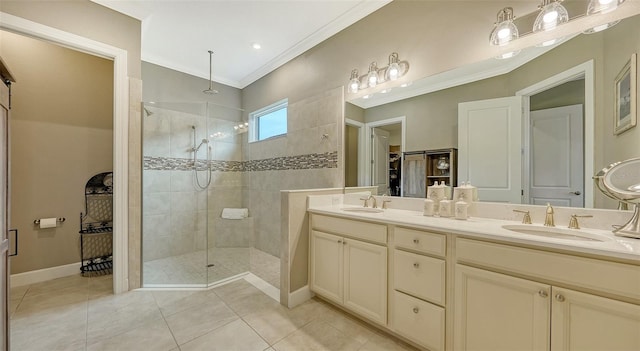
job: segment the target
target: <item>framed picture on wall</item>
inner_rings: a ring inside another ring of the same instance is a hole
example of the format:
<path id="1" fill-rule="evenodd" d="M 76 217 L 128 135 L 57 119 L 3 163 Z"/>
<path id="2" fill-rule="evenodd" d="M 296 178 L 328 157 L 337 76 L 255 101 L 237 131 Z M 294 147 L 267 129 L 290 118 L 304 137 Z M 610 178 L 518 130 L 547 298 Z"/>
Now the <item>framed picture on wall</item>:
<path id="1" fill-rule="evenodd" d="M 619 134 L 634 127 L 637 122 L 636 110 L 637 104 L 636 98 L 637 96 L 636 90 L 637 86 L 637 54 L 634 53 L 615 79 L 614 124 L 614 134 Z"/>

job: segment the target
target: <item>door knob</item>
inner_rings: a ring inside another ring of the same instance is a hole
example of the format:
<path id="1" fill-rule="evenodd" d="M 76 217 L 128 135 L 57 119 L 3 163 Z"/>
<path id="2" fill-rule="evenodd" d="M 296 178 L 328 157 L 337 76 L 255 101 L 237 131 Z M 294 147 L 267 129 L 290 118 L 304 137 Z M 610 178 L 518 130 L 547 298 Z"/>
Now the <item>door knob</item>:
<path id="1" fill-rule="evenodd" d="M 579 191 L 575 191 L 573 192 L 569 192 L 569 194 L 577 195 L 581 195 L 581 192 Z"/>

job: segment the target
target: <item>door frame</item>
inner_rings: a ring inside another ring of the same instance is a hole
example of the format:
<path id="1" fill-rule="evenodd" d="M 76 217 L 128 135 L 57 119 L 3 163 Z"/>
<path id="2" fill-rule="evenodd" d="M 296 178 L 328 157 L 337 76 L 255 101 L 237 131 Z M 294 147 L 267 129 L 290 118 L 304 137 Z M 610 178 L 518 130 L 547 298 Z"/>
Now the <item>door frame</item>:
<path id="1" fill-rule="evenodd" d="M 395 117 L 371 122 L 367 122 L 364 124 L 365 144 L 365 152 L 360 156 L 363 160 L 364 164 L 364 184 L 371 185 L 371 173 L 372 169 L 371 162 L 372 144 L 370 136 L 373 128 L 400 123 L 401 125 L 401 153 L 405 153 L 406 143 L 406 116 Z M 400 166 L 400 175 L 404 174 L 403 166 L 401 161 Z M 401 181 L 400 186 L 401 190 L 399 195 L 403 197 L 403 187 Z"/>
<path id="2" fill-rule="evenodd" d="M 516 96 L 523 96 L 523 167 L 523 201 L 529 204 L 530 196 L 530 156 L 529 152 L 530 148 L 530 97 L 541 92 L 576 79 L 584 77 L 585 85 L 584 121 L 583 125 L 584 131 L 584 208 L 594 208 L 594 203 L 593 180 L 595 157 L 594 149 L 595 139 L 595 84 L 594 61 L 590 60 L 585 62 L 525 88 L 516 92 Z"/>
<path id="3" fill-rule="evenodd" d="M 345 118 L 345 124 L 358 129 L 358 144 L 357 148 L 358 154 L 357 166 L 358 172 L 357 176 L 358 182 L 358 186 L 365 186 L 366 184 L 365 170 L 366 166 L 366 158 L 361 156 L 364 155 L 366 148 L 366 141 L 365 143 L 366 135 L 365 128 L 365 123 L 360 122 L 352 119 Z"/>
<path id="4" fill-rule="evenodd" d="M 92 55 L 113 60 L 114 91 L 113 140 L 113 175 L 115 184 L 113 196 L 113 290 L 115 294 L 129 291 L 128 272 L 128 197 L 129 147 L 128 143 L 129 131 L 129 86 L 127 66 L 128 53 L 126 50 L 71 33 L 2 12 L 0 12 L 0 28 L 19 34 L 36 38 Z"/>

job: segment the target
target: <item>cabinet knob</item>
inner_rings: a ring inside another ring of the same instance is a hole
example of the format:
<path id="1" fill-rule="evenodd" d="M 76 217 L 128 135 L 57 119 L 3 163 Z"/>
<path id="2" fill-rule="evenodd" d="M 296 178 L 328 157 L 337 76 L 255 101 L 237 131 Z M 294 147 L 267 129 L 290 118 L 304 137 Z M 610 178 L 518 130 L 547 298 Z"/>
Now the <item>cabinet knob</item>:
<path id="1" fill-rule="evenodd" d="M 413 310 L 413 311 L 415 314 L 419 313 L 419 308 L 418 307 L 414 307 Z"/>
<path id="2" fill-rule="evenodd" d="M 413 239 L 413 243 L 415 244 L 419 244 L 419 239 Z"/>
<path id="3" fill-rule="evenodd" d="M 420 264 L 419 266 L 419 262 L 418 264 L 417 262 L 413 264 L 414 269 L 415 268 L 419 268 Z"/>
<path id="4" fill-rule="evenodd" d="M 560 302 L 564 302 L 565 301 L 565 297 L 564 296 L 560 294 L 556 294 L 555 297 L 556 300 Z"/>
<path id="5" fill-rule="evenodd" d="M 545 298 L 549 295 L 548 294 L 545 290 L 541 290 L 538 292 L 539 296 L 540 296 L 544 298 Z"/>
<path id="6" fill-rule="evenodd" d="M 344 242 L 340 239 L 336 242 L 340 243 Z"/>

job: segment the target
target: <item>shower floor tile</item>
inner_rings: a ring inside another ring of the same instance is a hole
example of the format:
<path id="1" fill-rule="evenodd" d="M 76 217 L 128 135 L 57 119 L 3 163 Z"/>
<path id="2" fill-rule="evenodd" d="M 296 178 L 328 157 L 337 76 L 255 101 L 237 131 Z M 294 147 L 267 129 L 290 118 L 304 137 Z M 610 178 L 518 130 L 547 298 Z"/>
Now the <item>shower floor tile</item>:
<path id="1" fill-rule="evenodd" d="M 143 266 L 143 286 L 156 285 L 201 285 L 213 283 L 246 272 L 251 272 L 275 287 L 280 288 L 280 260 L 276 257 L 254 248 L 214 248 L 207 251 L 203 250 L 181 255 L 145 262 Z"/>

